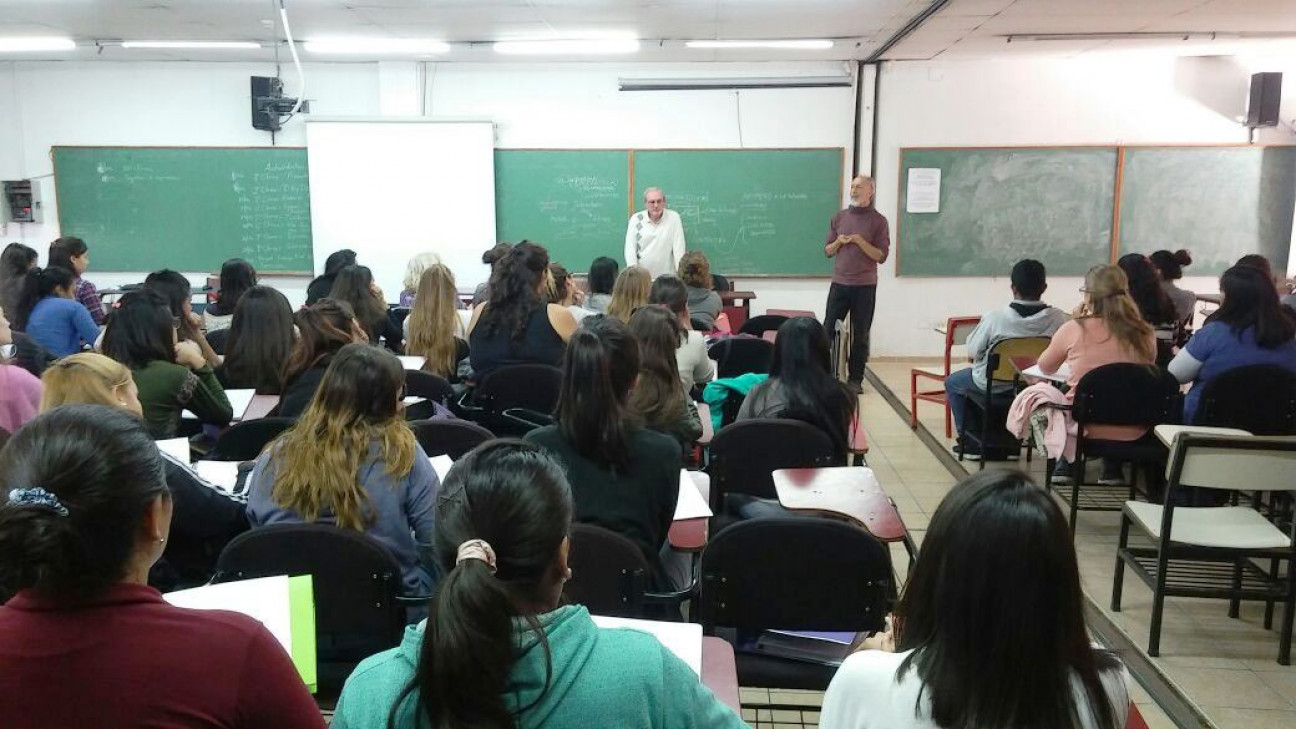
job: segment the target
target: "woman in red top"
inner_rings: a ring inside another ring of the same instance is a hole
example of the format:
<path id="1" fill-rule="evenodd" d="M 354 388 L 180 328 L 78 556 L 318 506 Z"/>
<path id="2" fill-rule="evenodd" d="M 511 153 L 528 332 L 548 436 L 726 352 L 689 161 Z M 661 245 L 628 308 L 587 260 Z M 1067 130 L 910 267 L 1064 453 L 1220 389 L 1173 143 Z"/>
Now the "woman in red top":
<path id="1" fill-rule="evenodd" d="M 40 415 L 14 434 L 0 455 L 0 586 L 18 591 L 0 610 L 0 721 L 8 729 L 147 726 L 159 729 L 323 728 L 323 719 L 286 653 L 264 626 L 248 616 L 224 611 L 197 611 L 172 607 L 146 582 L 150 566 L 162 555 L 169 533 L 172 505 L 159 452 L 138 420 L 124 411 L 98 405 L 66 405 Z"/>

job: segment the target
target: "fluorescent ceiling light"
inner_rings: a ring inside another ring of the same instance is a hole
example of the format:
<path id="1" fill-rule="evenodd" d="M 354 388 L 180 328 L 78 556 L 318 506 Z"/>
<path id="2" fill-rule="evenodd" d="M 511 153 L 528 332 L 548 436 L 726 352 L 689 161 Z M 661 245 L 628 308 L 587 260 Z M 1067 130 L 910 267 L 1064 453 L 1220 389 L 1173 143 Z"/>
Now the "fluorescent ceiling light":
<path id="1" fill-rule="evenodd" d="M 442 41 L 419 39 L 380 38 L 320 39 L 306 41 L 304 45 L 308 52 L 322 54 L 362 54 L 385 55 L 427 54 L 437 54 L 450 52 L 450 45 Z"/>
<path id="2" fill-rule="evenodd" d="M 603 55 L 636 53 L 641 45 L 636 38 L 607 38 L 600 39 L 500 41 L 495 43 L 493 47 L 496 53 L 508 55 Z"/>
<path id="3" fill-rule="evenodd" d="M 191 49 L 208 50 L 258 49 L 263 46 L 257 42 L 243 41 L 123 41 L 120 47 L 128 49 Z"/>
<path id="4" fill-rule="evenodd" d="M 703 90 L 768 89 L 850 87 L 853 79 L 847 75 L 832 76 L 735 77 L 642 78 L 619 78 L 619 91 Z"/>
<path id="5" fill-rule="evenodd" d="M 1037 42 L 1068 41 L 1109 41 L 1132 40 L 1215 40 L 1227 38 L 1234 38 L 1238 36 L 1209 32 L 1148 32 L 1136 31 L 1132 32 L 1059 33 L 1036 33 L 1010 34 L 1006 36 L 1008 42 L 1026 41 Z"/>
<path id="6" fill-rule="evenodd" d="M 12 37 L 10 38 L 0 38 L 0 52 L 30 52 L 74 50 L 76 46 L 74 41 L 67 38 L 45 37 Z"/>
<path id="7" fill-rule="evenodd" d="M 800 40 L 704 40 L 686 41 L 685 46 L 694 49 L 773 49 L 796 50 L 823 50 L 832 48 L 834 44 L 832 40 L 822 39 L 804 39 Z"/>

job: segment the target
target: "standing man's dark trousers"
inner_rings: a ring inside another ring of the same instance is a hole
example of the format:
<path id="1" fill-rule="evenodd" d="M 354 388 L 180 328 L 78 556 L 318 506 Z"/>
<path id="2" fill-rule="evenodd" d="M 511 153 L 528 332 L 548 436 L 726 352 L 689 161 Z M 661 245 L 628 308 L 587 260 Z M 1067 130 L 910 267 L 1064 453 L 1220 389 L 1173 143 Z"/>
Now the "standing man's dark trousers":
<path id="1" fill-rule="evenodd" d="M 861 384 L 869 354 L 870 329 L 873 320 L 876 300 L 876 285 L 860 285 L 856 286 L 831 283 L 828 296 L 826 311 L 826 320 L 831 334 L 833 326 L 849 313 L 852 336 L 852 344 L 849 356 L 848 382 Z"/>

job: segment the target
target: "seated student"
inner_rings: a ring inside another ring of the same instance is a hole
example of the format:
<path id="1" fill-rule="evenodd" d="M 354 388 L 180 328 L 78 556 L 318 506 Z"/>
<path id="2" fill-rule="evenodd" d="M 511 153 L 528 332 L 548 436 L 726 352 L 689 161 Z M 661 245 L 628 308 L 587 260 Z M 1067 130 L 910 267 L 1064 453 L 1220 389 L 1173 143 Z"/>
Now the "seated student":
<path id="1" fill-rule="evenodd" d="M 323 718 L 290 659 L 274 636 L 257 620 L 235 612 L 171 607 L 146 579 L 170 539 L 174 501 L 164 476 L 162 456 L 136 418 L 119 409 L 95 405 L 65 405 L 40 415 L 12 437 L 0 456 L 0 583 L 18 593 L 0 608 L 0 715 L 8 727 L 121 727 L 134 726 L 275 727 L 285 729 L 323 729 Z"/>
<path id="2" fill-rule="evenodd" d="M 325 298 L 298 312 L 294 317 L 298 335 L 284 368 L 284 388 L 277 414 L 283 417 L 296 417 L 306 410 L 333 358 L 344 346 L 354 343 L 368 343 L 368 337 L 356 320 L 349 305 Z"/>
<path id="3" fill-rule="evenodd" d="M 257 273 L 252 265 L 243 259 L 235 258 L 226 261 L 221 267 L 219 290 L 216 300 L 203 310 L 203 322 L 208 333 L 230 328 L 237 304 L 245 293 L 257 284 Z"/>
<path id="4" fill-rule="evenodd" d="M 512 249 L 511 243 L 499 242 L 483 253 L 481 260 L 483 264 L 488 266 L 493 277 L 496 264 Z M 475 308 L 490 300 L 490 284 L 489 280 L 481 283 L 475 288 L 471 306 Z"/>
<path id="5" fill-rule="evenodd" d="M 226 496 L 198 476 L 189 465 L 162 452 L 167 486 L 172 495 L 173 513 L 170 535 L 163 554 L 150 571 L 149 584 L 164 591 L 207 584 L 214 574 L 217 557 L 228 542 L 248 528 L 244 504 Z M 43 374 L 44 395 L 40 403 L 41 413 L 66 404 L 102 405 L 123 410 L 142 419 L 142 409 L 130 371 L 122 365 L 100 354 L 80 353 L 58 360 Z"/>
<path id="6" fill-rule="evenodd" d="M 374 280 L 371 271 L 367 266 L 347 266 L 339 271 L 329 298 L 349 304 L 355 313 L 356 318 L 368 335 L 370 344 L 382 344 L 397 354 L 403 353 L 403 337 L 400 328 L 391 320 L 383 293 Z"/>
<path id="7" fill-rule="evenodd" d="M 632 315 L 629 329 L 639 345 L 641 363 L 639 375 L 630 396 L 630 408 L 646 427 L 672 436 L 686 448 L 702 436 L 702 427 L 697 408 L 687 391 L 682 387 L 676 359 L 676 351 L 686 337 L 686 333 L 672 312 L 661 306 L 642 307 Z"/>
<path id="8" fill-rule="evenodd" d="M 596 313 L 606 313 L 607 307 L 611 302 L 612 294 L 618 274 L 619 264 L 614 258 L 602 256 L 593 260 L 588 273 L 587 282 L 588 291 L 585 303 L 586 308 Z"/>
<path id="9" fill-rule="evenodd" d="M 938 506 L 889 630 L 870 639 L 841 665 L 825 694 L 819 724 L 822 729 L 925 729 L 1043 727 L 1054 729 L 1121 729 L 1129 711 L 1128 676 L 1116 654 L 1093 646 L 1087 630 L 1077 560 L 1066 519 L 1051 496 L 1018 471 L 987 470 L 966 478 Z"/>
<path id="10" fill-rule="evenodd" d="M 49 249 L 48 267 L 59 267 L 70 271 L 75 275 L 74 298 L 86 308 L 96 325 L 103 325 L 105 317 L 105 312 L 99 295 L 95 286 L 83 278 L 90 261 L 87 244 L 81 239 L 76 237 L 60 237 L 51 243 Z"/>
<path id="11" fill-rule="evenodd" d="M 1085 275 L 1084 299 L 1071 320 L 1061 325 L 1037 364 L 1046 375 L 1056 373 L 1064 362 L 1070 367 L 1068 401 L 1074 397 L 1074 388 L 1084 376 L 1097 367 L 1115 363 L 1155 364 L 1157 349 L 1153 326 L 1143 319 L 1129 291 L 1128 279 L 1120 267 L 1100 265 L 1091 268 Z M 1147 430 L 1136 426 L 1093 426 L 1087 433 L 1096 438 L 1127 441 L 1138 440 Z M 1124 482 L 1119 462 L 1105 461 L 1099 483 L 1116 485 Z M 1055 484 L 1071 484 L 1071 465 L 1059 458 L 1052 479 Z"/>
<path id="12" fill-rule="evenodd" d="M 963 434 L 967 394 L 974 391 L 984 393 L 987 382 L 987 358 L 993 345 L 1003 339 L 1025 337 L 1051 337 L 1069 317 L 1064 312 L 1042 302 L 1041 297 L 1047 288 L 1045 267 L 1039 261 L 1024 259 L 1013 266 L 1010 277 L 1013 300 L 1007 307 L 987 313 L 966 341 L 967 353 L 974 366 L 954 372 L 945 380 L 945 390 L 954 423 L 959 435 L 959 444 L 954 447 L 956 452 L 962 450 L 965 457 L 975 460 L 983 455 L 972 445 L 964 442 Z M 1011 384 L 996 390 L 994 394 L 1009 402 L 1012 398 Z"/>
<path id="13" fill-rule="evenodd" d="M 559 264 L 555 263 L 549 265 L 548 303 L 562 306 L 568 310 L 573 316 L 578 325 L 586 317 L 597 312 L 585 308 L 580 304 L 585 300 L 583 294 L 566 268 Z"/>
<path id="14" fill-rule="evenodd" d="M 555 414 L 556 424 L 527 433 L 526 439 L 543 447 L 566 469 L 575 500 L 577 521 L 601 526 L 621 534 L 639 546 L 654 571 L 657 585 L 670 585 L 659 558 L 673 520 L 680 483 L 681 449 L 675 438 L 640 426 L 629 405 L 629 395 L 640 370 L 639 346 L 625 325 L 612 316 L 591 316 L 572 337 L 563 364 L 562 386 Z"/>
<path id="15" fill-rule="evenodd" d="M 17 242 L 8 244 L 0 255 L 0 311 L 11 319 L 17 316 L 17 306 L 28 271 L 37 266 L 38 252 L 26 245 Z"/>
<path id="16" fill-rule="evenodd" d="M 241 296 L 232 316 L 224 360 L 215 372 L 224 389 L 254 389 L 259 394 L 278 395 L 283 392 L 283 369 L 295 344 L 295 338 L 292 309 L 286 297 L 274 288 L 258 285 L 250 288 Z"/>
<path id="17" fill-rule="evenodd" d="M 457 291 L 454 275 L 448 267 L 438 263 L 429 267 L 422 273 L 413 307 L 404 322 L 407 355 L 425 357 L 423 370 L 455 382 L 459 380 L 458 372 L 460 362 L 467 358 L 469 352 L 463 320 L 458 313 Z"/>
<path id="18" fill-rule="evenodd" d="M 707 257 L 701 251 L 690 251 L 684 255 L 679 264 L 679 278 L 686 284 L 688 293 L 687 304 L 691 319 L 698 321 L 704 331 L 712 330 L 723 308 L 721 298 L 714 289 L 714 282 Z"/>
<path id="19" fill-rule="evenodd" d="M 1143 319 L 1153 326 L 1158 342 L 1158 364 L 1167 365 L 1178 340 L 1178 328 L 1179 320 L 1175 304 L 1164 290 L 1156 269 L 1148 258 L 1140 254 L 1128 254 L 1118 259 L 1118 265 L 1125 273 L 1129 281 L 1129 292 L 1136 304 Z"/>
<path id="20" fill-rule="evenodd" d="M 738 421 L 756 418 L 785 418 L 801 420 L 817 427 L 830 438 L 842 460 L 849 451 L 852 424 L 858 405 L 858 399 L 832 374 L 830 341 L 822 325 L 813 317 L 794 317 L 780 325 L 775 342 L 769 378 L 751 390 L 741 406 L 737 417 Z"/>
<path id="21" fill-rule="evenodd" d="M 233 415 L 231 406 L 212 368 L 192 341 L 179 341 L 171 311 L 164 298 L 148 289 L 124 294 L 109 320 L 103 341 L 103 353 L 130 369 L 139 392 L 146 426 L 155 439 L 174 438 L 179 431 L 181 415 L 185 409 L 192 411 L 201 422 L 221 426 L 228 425 Z"/>
<path id="22" fill-rule="evenodd" d="M 166 269 L 149 273 L 145 280 L 145 287 L 162 295 L 166 300 L 173 316 L 176 320 L 176 330 L 180 340 L 195 343 L 206 362 L 213 368 L 218 367 L 223 361 L 210 345 L 202 330 L 202 319 L 192 310 L 192 290 L 189 281 L 181 274 L 172 270 Z"/>
<path id="23" fill-rule="evenodd" d="M 416 255 L 409 260 L 403 282 L 403 289 L 399 296 L 398 305 L 402 308 L 411 308 L 416 298 L 417 291 L 424 272 L 433 266 L 441 263 L 440 257 L 436 253 L 430 252 L 424 252 Z"/>
<path id="24" fill-rule="evenodd" d="M 475 309 L 468 327 L 471 365 L 476 377 L 480 378 L 505 365 L 533 363 L 557 366 L 562 361 L 565 344 L 577 327 L 574 317 L 565 307 L 545 303 L 549 258 L 546 249 L 528 241 L 522 241 L 508 250 L 494 265 L 490 283 L 489 300 Z"/>
<path id="25" fill-rule="evenodd" d="M 353 250 L 343 249 L 330 254 L 325 261 L 323 274 L 311 281 L 307 289 L 306 306 L 310 306 L 323 298 L 329 297 L 334 285 L 338 272 L 348 266 L 356 265 L 357 255 Z"/>
<path id="26" fill-rule="evenodd" d="M 37 414 L 42 393 L 41 381 L 30 372 L 11 362 L 0 352 L 0 431 L 12 433 Z M 12 332 L 4 313 L 0 310 L 0 346 L 12 344 Z"/>
<path id="27" fill-rule="evenodd" d="M 406 373 L 398 359 L 388 351 L 366 344 L 349 344 L 335 356 L 309 406 L 296 425 L 273 442 L 258 459 L 248 482 L 248 517 L 253 527 L 292 522 L 322 522 L 365 533 L 392 551 L 401 567 L 405 594 L 427 595 L 435 580 L 418 558 L 418 545 L 432 542 L 432 509 L 440 482 L 429 460 L 404 419 L 401 403 Z"/>
<path id="28" fill-rule="evenodd" d="M 93 345 L 100 331 L 86 308 L 74 299 L 75 277 L 71 271 L 58 267 L 41 269 L 33 268 L 27 274 L 14 316 L 13 326 L 24 332 L 43 348 L 58 358 L 80 351 L 85 347 Z"/>
<path id="29" fill-rule="evenodd" d="M 1183 278 L 1183 269 L 1192 263 L 1191 254 L 1186 250 L 1181 249 L 1173 253 L 1167 250 L 1157 250 L 1149 257 L 1160 278 L 1163 288 L 1174 304 L 1177 317 L 1179 321 L 1191 324 L 1197 299 L 1195 293 L 1178 288 L 1175 282 Z"/>
<path id="30" fill-rule="evenodd" d="M 407 627 L 401 646 L 365 659 L 347 680 L 333 718 L 332 729 L 418 729 L 422 727 L 614 727 L 628 729 L 744 729 L 747 725 L 701 684 L 697 675 L 652 636 L 635 630 L 597 628 L 583 605 L 562 605 L 563 584 L 570 578 L 568 534 L 573 515 L 572 496 L 561 467 L 534 446 L 513 440 L 497 440 L 479 446 L 453 465 L 436 508 L 435 552 L 444 577 L 432 602 L 427 623 Z"/>
<path id="31" fill-rule="evenodd" d="M 632 265 L 621 271 L 616 280 L 611 298 L 605 313 L 627 323 L 635 310 L 649 303 L 649 295 L 653 280 L 648 270 L 639 266 Z"/>
<path id="32" fill-rule="evenodd" d="M 705 337 L 702 333 L 692 329 L 690 323 L 691 311 L 688 306 L 688 296 L 687 289 L 683 282 L 675 276 L 663 275 L 653 282 L 649 296 L 649 303 L 663 306 L 673 313 L 686 332 L 686 336 L 676 351 L 677 368 L 679 372 L 681 381 L 686 391 L 691 392 L 695 386 L 711 381 L 715 376 L 715 368 L 708 354 Z"/>
<path id="33" fill-rule="evenodd" d="M 1220 281 L 1222 301 L 1211 322 L 1202 327 L 1170 363 L 1169 370 L 1179 381 L 1194 383 L 1184 403 L 1184 423 L 1193 423 L 1206 384 L 1229 370 L 1252 365 L 1277 365 L 1296 374 L 1296 325 L 1283 313 L 1273 281 L 1257 268 L 1245 266 L 1233 266 L 1222 275 Z"/>

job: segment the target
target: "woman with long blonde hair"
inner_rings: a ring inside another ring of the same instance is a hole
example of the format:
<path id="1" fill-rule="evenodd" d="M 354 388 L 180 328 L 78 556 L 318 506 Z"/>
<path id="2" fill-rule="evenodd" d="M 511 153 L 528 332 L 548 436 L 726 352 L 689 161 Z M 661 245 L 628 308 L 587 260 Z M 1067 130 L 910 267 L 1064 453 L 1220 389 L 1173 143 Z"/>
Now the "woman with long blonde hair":
<path id="1" fill-rule="evenodd" d="M 254 528 L 277 523 L 320 522 L 363 533 L 388 548 L 401 566 L 405 595 L 428 594 L 434 578 L 419 560 L 418 545 L 430 543 L 432 536 L 432 512 L 439 483 L 428 458 L 405 421 L 401 404 L 405 377 L 401 362 L 388 351 L 366 344 L 349 344 L 334 357 L 310 403 L 296 425 L 274 441 L 258 459 L 248 482 L 248 518 Z"/>
<path id="2" fill-rule="evenodd" d="M 613 289 L 612 298 L 605 313 L 627 324 L 635 310 L 647 304 L 652 284 L 651 275 L 647 269 L 639 266 L 630 266 L 620 272 Z"/>
<path id="3" fill-rule="evenodd" d="M 438 263 L 427 268 L 420 277 L 412 310 L 405 323 L 407 330 L 407 355 L 425 357 L 424 370 L 453 381 L 456 377 L 458 362 L 468 355 L 463 322 L 457 311 L 457 291 L 454 275 L 448 267 Z"/>

